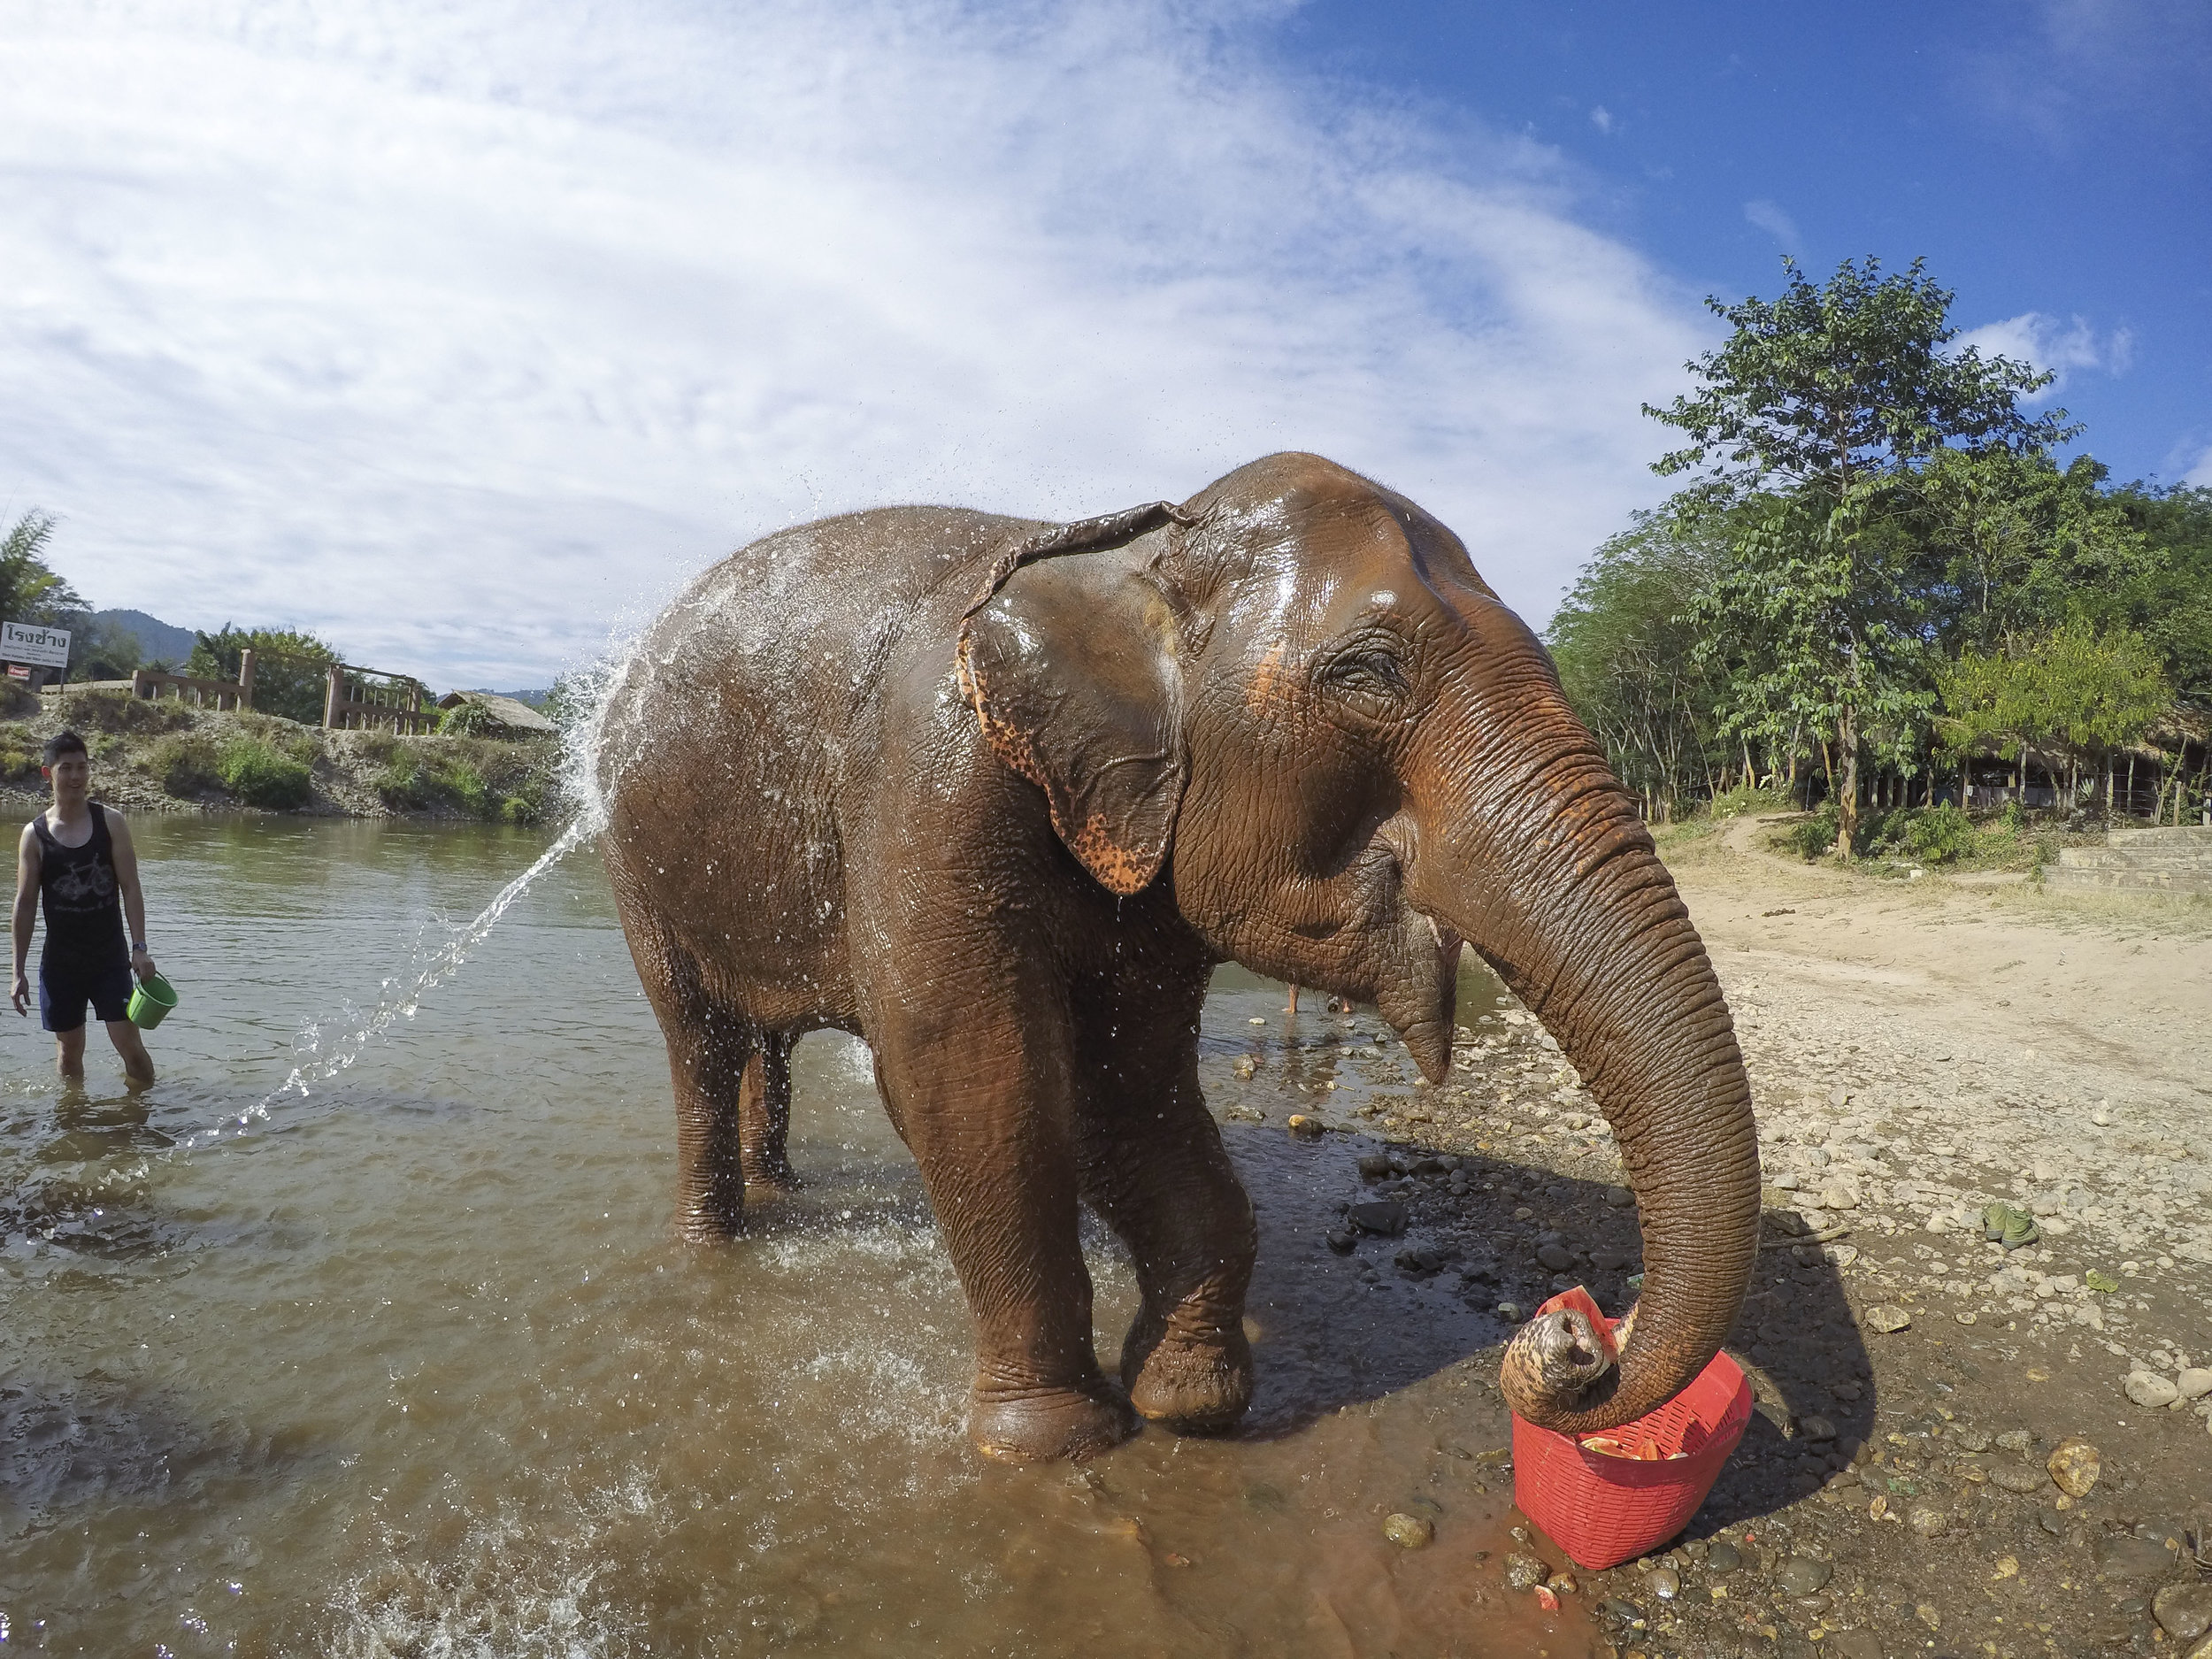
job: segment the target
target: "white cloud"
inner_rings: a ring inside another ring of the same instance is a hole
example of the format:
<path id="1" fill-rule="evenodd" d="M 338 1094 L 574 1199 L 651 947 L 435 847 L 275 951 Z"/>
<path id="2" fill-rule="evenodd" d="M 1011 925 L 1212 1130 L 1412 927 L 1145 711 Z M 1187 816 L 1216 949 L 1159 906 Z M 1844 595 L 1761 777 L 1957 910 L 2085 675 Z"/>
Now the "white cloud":
<path id="1" fill-rule="evenodd" d="M 1590 113 L 1591 123 L 1603 134 L 1610 135 L 1616 127 L 1616 119 L 1602 104 L 1593 108 Z"/>
<path id="2" fill-rule="evenodd" d="M 1795 254 L 1802 250 L 1800 233 L 1793 219 L 1776 204 L 1769 200 L 1760 199 L 1744 204 L 1744 218 L 1755 227 L 1764 231 L 1781 245 L 1785 252 Z"/>
<path id="3" fill-rule="evenodd" d="M 1643 468 L 1660 445 L 1637 405 L 1671 396 L 1706 325 L 1630 250 L 1578 223 L 1564 164 L 1522 141 L 1423 130 L 1393 105 L 1289 80 L 1248 44 L 1247 8 L 1129 4 L 975 12 L 951 3 L 595 6 L 583 0 L 391 0 L 351 5 L 0 0 L 0 221 L 10 227 L 0 317 L 0 500 L 60 512 L 56 563 L 91 598 L 184 622 L 312 626 L 358 660 L 461 683 L 536 683 L 730 546 L 792 519 L 888 500 L 930 499 L 1068 517 L 1186 493 L 1259 452 L 1310 447 L 1387 480 L 1454 523 L 1506 596 L 1540 619 L 1593 545 L 1663 488 Z"/>
<path id="4" fill-rule="evenodd" d="M 2194 488 L 2212 488 L 2212 448 L 2208 448 L 2183 479 L 2184 484 Z"/>
<path id="5" fill-rule="evenodd" d="M 2078 153 L 2098 140 L 2154 143 L 2178 154 L 2201 142 L 2206 130 L 2204 88 L 2212 78 L 2212 15 L 2200 0 L 2031 0 L 1961 59 L 1961 89 L 1967 99 L 2007 125 L 2018 126 L 2059 154 Z"/>
<path id="6" fill-rule="evenodd" d="M 2032 311 L 1962 334 L 1955 343 L 1956 349 L 1977 348 L 1984 357 L 2001 356 L 2054 374 L 2054 380 L 2033 399 L 2039 402 L 2059 395 L 2073 370 L 2092 369 L 2116 376 L 2125 372 L 2134 358 L 2132 332 L 2123 327 L 2100 338 L 2086 320 L 2078 315 L 2064 322 L 2047 314 Z"/>

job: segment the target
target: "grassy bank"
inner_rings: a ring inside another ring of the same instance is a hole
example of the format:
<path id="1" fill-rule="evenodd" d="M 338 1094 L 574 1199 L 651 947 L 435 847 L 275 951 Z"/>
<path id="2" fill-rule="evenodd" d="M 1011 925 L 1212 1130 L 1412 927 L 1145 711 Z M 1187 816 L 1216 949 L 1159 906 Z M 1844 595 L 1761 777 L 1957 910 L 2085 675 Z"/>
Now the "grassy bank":
<path id="1" fill-rule="evenodd" d="M 42 741 L 65 725 L 85 737 L 93 759 L 95 795 L 117 804 L 139 810 L 243 810 L 332 816 L 446 818 L 533 824 L 555 812 L 559 747 L 553 738 L 511 741 L 462 736 L 396 737 L 384 731 L 333 732 L 273 716 L 195 710 L 173 700 L 139 701 L 119 693 L 72 693 L 64 710 L 50 696 L 35 710 L 22 698 L 0 726 L 0 787 L 18 795 L 43 796 L 39 759 Z"/>
<path id="2" fill-rule="evenodd" d="M 1869 875 L 1895 878 L 1927 874 L 2016 873 L 2031 875 L 2055 861 L 2062 848 L 2102 846 L 2108 829 L 2120 826 L 2087 815 L 2071 820 L 2009 804 L 1995 811 L 1968 813 L 1953 806 L 1905 808 L 1864 813 L 1852 868 Z M 1754 842 L 1771 853 L 1809 864 L 1845 867 L 1833 853 L 1839 829 L 1832 803 L 1809 813 L 1773 791 L 1735 790 L 1717 797 L 1708 809 L 1654 831 L 1664 856 L 1675 859 L 1746 818 L 1761 825 Z"/>

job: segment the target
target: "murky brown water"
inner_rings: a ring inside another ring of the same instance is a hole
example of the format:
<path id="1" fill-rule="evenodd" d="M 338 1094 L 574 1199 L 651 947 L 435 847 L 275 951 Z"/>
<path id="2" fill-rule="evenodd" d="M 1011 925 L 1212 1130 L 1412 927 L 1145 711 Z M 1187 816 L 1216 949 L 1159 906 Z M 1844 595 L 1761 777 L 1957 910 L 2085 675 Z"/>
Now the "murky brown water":
<path id="1" fill-rule="evenodd" d="M 1149 1654 L 1586 1654 L 1593 1645 L 1578 1608 L 1548 1617 L 1498 1583 L 1510 1478 L 1481 1455 L 1504 1445 L 1503 1421 L 1463 1390 L 1502 1333 L 1452 1291 L 1331 1256 L 1320 1237 L 1357 1185 L 1351 1138 L 1291 1143 L 1280 1115 L 1358 1100 L 1376 1023 L 1309 1011 L 1286 1033 L 1280 987 L 1225 969 L 1206 1012 L 1209 1091 L 1266 1109 L 1274 1121 L 1225 1125 L 1261 1215 L 1256 1409 L 1238 1439 L 1185 1441 L 1155 1430 L 1088 1470 L 987 1468 L 969 1450 L 960 1417 L 970 1365 L 966 1315 L 911 1164 L 881 1114 L 859 1043 L 818 1033 L 796 1051 L 794 1156 L 811 1187 L 765 1211 L 744 1244 L 701 1251 L 667 1238 L 673 1143 L 663 1053 L 590 849 L 551 869 L 450 980 L 331 1083 L 252 1113 L 289 1071 L 302 1019 L 323 1018 L 325 1042 L 446 935 L 542 849 L 543 838 L 496 831 L 176 818 L 138 825 L 157 954 L 184 1003 L 150 1041 L 163 1081 L 135 1101 L 96 1033 L 85 1094 L 58 1093 L 44 1033 L 13 1022 L 0 1057 L 0 1617 L 5 1649 L 106 1655 Z M 1131 1274 L 1102 1231 L 1090 1245 L 1108 1369 L 1135 1302 Z M 1437 1544 L 1408 1555 L 1380 1535 L 1390 1509 L 1435 1516 Z M 1250 1052 L 1259 1076 L 1231 1086 L 1228 1068 Z"/>

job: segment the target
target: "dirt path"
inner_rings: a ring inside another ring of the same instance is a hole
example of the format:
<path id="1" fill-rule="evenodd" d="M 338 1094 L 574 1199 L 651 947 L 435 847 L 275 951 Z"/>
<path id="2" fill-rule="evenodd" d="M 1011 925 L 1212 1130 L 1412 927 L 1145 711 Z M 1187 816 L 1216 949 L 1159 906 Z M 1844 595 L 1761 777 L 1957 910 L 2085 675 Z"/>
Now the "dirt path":
<path id="1" fill-rule="evenodd" d="M 1760 849 L 1766 822 L 1743 818 L 1705 844 L 1670 849 L 1669 860 L 1731 987 L 1761 981 L 1835 993 L 1844 1003 L 1893 1015 L 1908 1010 L 1913 1032 L 2019 1058 L 2023 1078 L 2055 1070 L 2119 1068 L 2128 1075 L 2115 1081 L 2127 1098 L 2166 1096 L 2200 1111 L 2212 1098 L 2212 1071 L 2205 1058 L 2206 1023 L 2212 1020 L 2212 906 L 2152 895 L 2046 893 L 2021 878 L 1886 882 L 1786 860 Z"/>

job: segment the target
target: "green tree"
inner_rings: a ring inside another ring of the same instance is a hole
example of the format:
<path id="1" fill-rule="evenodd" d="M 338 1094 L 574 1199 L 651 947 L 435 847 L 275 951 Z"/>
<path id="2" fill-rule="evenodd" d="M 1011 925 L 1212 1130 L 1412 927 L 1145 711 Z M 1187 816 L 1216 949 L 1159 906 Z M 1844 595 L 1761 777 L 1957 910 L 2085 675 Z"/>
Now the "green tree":
<path id="1" fill-rule="evenodd" d="M 1860 747 L 1869 725 L 1902 734 L 1933 701 L 1925 687 L 1924 627 L 1907 572 L 1911 545 L 1902 530 L 1920 472 L 1948 449 L 2032 454 L 2076 434 L 2060 411 L 2030 419 L 2016 401 L 2052 378 L 2008 359 L 1943 349 L 1958 333 L 1947 320 L 1952 295 L 1924 275 L 1922 262 L 1886 277 L 1874 258 L 1843 262 L 1826 285 L 1813 285 L 1789 259 L 1779 299 L 1707 303 L 1733 331 L 1723 346 L 1688 365 L 1701 388 L 1647 413 L 1686 434 L 1690 442 L 1654 465 L 1662 476 L 1693 475 L 1677 501 L 1685 514 L 1725 514 L 1734 531 L 1730 561 L 1696 608 L 1711 658 L 1724 631 L 1759 642 L 1736 665 L 1723 724 L 1732 732 L 1773 736 L 1801 726 L 1822 733 L 1838 806 L 1837 853 L 1847 858 L 1858 829 Z"/>
<path id="2" fill-rule="evenodd" d="M 2171 702 L 2172 693 L 2155 650 L 2140 634 L 2126 628 L 2102 630 L 2078 617 L 2039 636 L 2010 640 L 1994 654 L 1968 649 L 1938 675 L 1946 718 L 1939 726 L 1947 747 L 1962 757 L 1982 741 L 1994 741 L 2007 758 L 2017 756 L 2023 787 L 2030 762 L 2039 751 L 2055 778 L 2061 752 L 2076 765 L 2085 757 L 2105 772 L 2108 808 L 2110 803 L 2110 756 L 2118 749 L 2139 742 Z"/>
<path id="3" fill-rule="evenodd" d="M 2085 455 L 2062 468 L 2046 452 L 1945 450 L 1919 473 L 1913 534 L 1925 565 L 1916 580 L 1928 596 L 1939 638 L 1950 649 L 1990 652 L 2015 636 L 2047 631 L 2077 614 L 2105 625 L 2132 622 L 2130 591 L 2156 573 L 2164 557 L 2131 522 L 2125 510 L 2101 488 L 2108 469 Z"/>
<path id="4" fill-rule="evenodd" d="M 0 541 L 0 620 L 66 626 L 58 621 L 61 614 L 86 610 L 84 603 L 65 580 L 46 564 L 44 555 L 58 523 L 52 516 L 33 509 L 22 514 Z"/>
<path id="5" fill-rule="evenodd" d="M 72 627 L 69 672 L 73 679 L 103 680 L 128 679 L 142 662 L 142 648 L 136 634 L 129 630 L 99 619 L 87 612 L 71 613 L 69 624 Z"/>
<path id="6" fill-rule="evenodd" d="M 2136 482 L 2109 493 L 2106 499 L 2143 538 L 2156 557 L 2152 567 L 2130 579 L 2117 596 L 2128 619 L 2154 648 L 2178 698 L 2200 709 L 2212 709 L 2212 487 L 2155 487 Z"/>
<path id="7" fill-rule="evenodd" d="M 255 650 L 255 710 L 311 724 L 319 724 L 324 711 L 329 665 L 339 660 L 335 650 L 310 633 L 266 629 L 246 630 L 227 624 L 219 632 L 198 634 L 184 672 L 194 677 L 236 680 L 243 649 Z"/>
<path id="8" fill-rule="evenodd" d="M 1695 657 L 1696 629 L 1689 613 L 1719 565 L 1724 550 L 1714 534 L 1664 513 L 1638 513 L 1630 530 L 1608 540 L 1584 571 L 1547 630 L 1547 640 L 1571 704 L 1603 745 L 1615 776 L 1642 795 L 1651 817 L 1670 817 L 1693 788 L 1713 788 L 1714 772 L 1729 765 L 1727 749 L 1714 715 L 1724 674 Z"/>

